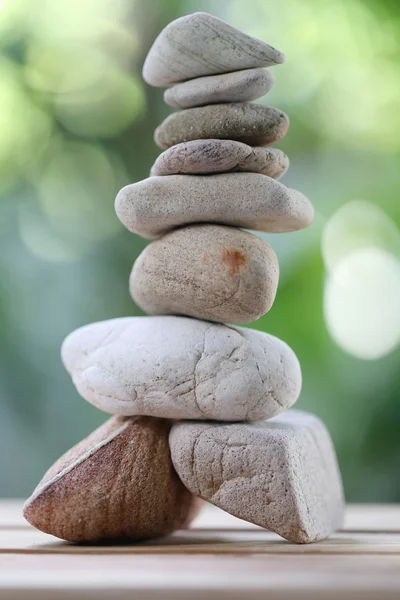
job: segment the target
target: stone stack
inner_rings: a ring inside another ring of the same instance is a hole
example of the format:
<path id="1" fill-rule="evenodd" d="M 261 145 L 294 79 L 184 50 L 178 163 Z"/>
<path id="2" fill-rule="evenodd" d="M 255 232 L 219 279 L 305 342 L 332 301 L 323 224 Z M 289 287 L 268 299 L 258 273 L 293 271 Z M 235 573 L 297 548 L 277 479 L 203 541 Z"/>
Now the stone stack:
<path id="1" fill-rule="evenodd" d="M 314 209 L 304 195 L 276 181 L 289 166 L 284 152 L 266 147 L 284 136 L 288 128 L 288 116 L 276 109 L 248 102 L 268 93 L 275 80 L 265 68 L 285 61 L 281 52 L 238 31 L 209 14 L 196 13 L 172 22 L 159 34 L 144 63 L 143 78 L 152 86 L 169 86 L 163 97 L 169 105 L 184 109 L 169 116 L 156 130 L 155 141 L 164 151 L 157 159 L 147 180 L 122 188 L 116 199 L 116 213 L 127 229 L 152 241 L 135 262 L 130 279 L 131 296 L 150 316 L 117 319 L 89 325 L 72 333 L 63 343 L 62 358 L 81 396 L 114 417 L 55 463 L 26 504 L 25 516 L 34 526 L 67 540 L 90 541 L 112 538 L 142 538 L 159 536 L 189 524 L 203 498 L 234 515 L 271 530 L 292 542 L 305 543 L 323 539 L 342 524 L 343 492 L 333 446 L 325 426 L 313 415 L 289 409 L 301 393 L 301 370 L 294 352 L 281 340 L 262 332 L 225 323 L 245 324 L 258 318 L 271 309 L 277 289 L 279 270 L 276 254 L 266 242 L 240 227 L 269 232 L 290 232 L 310 225 Z"/>

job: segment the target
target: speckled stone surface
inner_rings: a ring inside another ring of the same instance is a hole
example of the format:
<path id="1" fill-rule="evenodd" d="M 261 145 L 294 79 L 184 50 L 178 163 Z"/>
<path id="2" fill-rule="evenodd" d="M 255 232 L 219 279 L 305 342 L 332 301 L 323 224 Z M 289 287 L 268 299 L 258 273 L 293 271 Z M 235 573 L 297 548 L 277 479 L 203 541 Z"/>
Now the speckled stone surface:
<path id="1" fill-rule="evenodd" d="M 155 132 L 155 142 L 160 148 L 165 149 L 182 142 L 199 139 L 227 139 L 236 140 L 252 146 L 266 146 L 272 144 L 282 138 L 288 130 L 289 122 L 287 115 L 278 109 L 253 103 L 232 103 L 228 104 L 217 104 L 183 110 L 172 114 L 164 120 Z"/>
<path id="2" fill-rule="evenodd" d="M 212 419 L 230 421 L 252 420 L 271 417 L 291 406 L 299 397 L 301 386 L 301 370 L 295 354 L 283 341 L 262 332 L 177 316 L 133 317 L 109 320 L 85 326 L 71 333 L 64 342 L 62 349 L 63 362 L 81 396 L 104 411 L 124 415 L 149 415 L 174 419 Z"/>
<path id="3" fill-rule="evenodd" d="M 24 507 L 24 516 L 32 525 L 45 532 L 63 539 L 76 542 L 90 542 L 111 539 L 140 539 L 165 535 L 186 526 L 195 515 L 200 505 L 180 481 L 172 465 L 168 444 L 168 436 L 171 425 L 169 421 L 147 417 L 113 417 L 66 453 L 49 469 Z"/>
<path id="4" fill-rule="evenodd" d="M 254 147 L 232 140 L 205 139 L 207 140 L 195 140 L 178 144 L 164 151 L 156 160 L 151 170 L 151 176 L 181 174 L 208 174 L 241 171 L 260 173 L 273 178 L 279 178 L 285 173 L 289 166 L 289 159 L 282 151 L 274 148 Z"/>
<path id="5" fill-rule="evenodd" d="M 193 225 L 172 231 L 148 245 L 138 257 L 133 267 L 130 279 L 130 294 L 135 301 L 147 314 L 171 314 L 186 315 L 206 320 L 233 323 L 248 323 L 255 320 L 267 312 L 272 306 L 278 285 L 279 269 L 277 258 L 273 250 L 265 241 L 254 235 L 235 228 L 212 225 Z"/>
<path id="6" fill-rule="evenodd" d="M 274 83 L 275 79 L 272 73 L 264 69 L 246 69 L 246 70 L 193 79 L 183 83 L 178 84 L 168 89 L 164 93 L 164 100 L 168 105 L 178 108 L 187 108 L 222 102 L 242 102 L 254 100 L 263 96 L 271 89 Z"/>
<path id="7" fill-rule="evenodd" d="M 261 41 L 251 37 L 232 27 L 221 20 L 207 13 L 198 12 L 180 18 L 168 24 L 160 33 L 153 44 L 146 58 L 143 68 L 143 78 L 149 84 L 155 86 L 167 86 L 178 82 L 203 76 L 236 71 L 244 69 L 270 66 L 284 62 L 285 58 L 281 52 Z"/>
<path id="8" fill-rule="evenodd" d="M 291 410 L 268 421 L 231 424 L 224 423 L 182 422 L 173 426 L 170 435 L 170 447 L 174 466 L 186 487 L 194 494 L 212 503 L 233 515 L 274 531 L 291 542 L 308 543 L 324 539 L 342 525 L 344 512 L 343 490 L 334 449 L 328 431 L 318 418 L 302 411 Z"/>
<path id="9" fill-rule="evenodd" d="M 125 187 L 118 194 L 115 204 L 116 213 L 122 222 L 129 230 L 146 238 L 153 238 L 173 228 L 186 224 L 203 222 L 216 223 L 270 232 L 284 232 L 297 230 L 309 226 L 314 216 L 312 204 L 302 193 L 288 188 L 275 180 L 260 174 L 250 173 L 234 173 L 202 176 L 174 175 L 166 177 L 153 177 Z"/>

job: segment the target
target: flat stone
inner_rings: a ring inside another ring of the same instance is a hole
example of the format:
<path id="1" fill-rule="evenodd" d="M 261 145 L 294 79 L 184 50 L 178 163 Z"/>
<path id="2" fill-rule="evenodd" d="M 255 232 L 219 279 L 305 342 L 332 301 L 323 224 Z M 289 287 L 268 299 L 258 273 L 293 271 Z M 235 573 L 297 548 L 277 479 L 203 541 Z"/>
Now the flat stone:
<path id="1" fill-rule="evenodd" d="M 160 33 L 153 44 L 146 58 L 143 68 L 143 78 L 149 84 L 155 86 L 168 86 L 174 83 L 203 76 L 230 72 L 244 69 L 270 66 L 283 63 L 285 59 L 284 54 L 260 40 L 251 37 L 232 27 L 223 21 L 207 13 L 197 12 L 178 19 L 168 24 Z"/>
<path id="2" fill-rule="evenodd" d="M 208 501 L 235 516 L 275 532 L 291 542 L 300 543 L 316 542 L 327 537 L 342 526 L 344 510 L 342 484 L 334 450 L 329 434 L 321 421 L 314 416 L 301 411 L 292 410 L 270 420 L 245 424 L 208 423 L 200 422 L 174 424 L 170 434 L 170 447 L 174 466 L 186 487 L 194 494 Z"/>
<path id="3" fill-rule="evenodd" d="M 254 235 L 235 228 L 212 225 L 192 225 L 168 233 L 148 245 L 139 256 L 134 264 L 130 278 L 130 293 L 135 302 L 148 314 L 172 314 L 185 315 L 212 321 L 235 323 L 248 323 L 257 319 L 270 310 L 274 301 L 278 284 L 279 270 L 277 258 L 273 250 L 265 241 Z"/>
<path id="4" fill-rule="evenodd" d="M 299 396 L 301 387 L 301 372 L 299 363 L 294 353 L 283 341 L 260 331 L 239 328 L 182 317 L 162 316 L 158 317 L 130 317 L 105 321 L 85 326 L 70 334 L 63 343 L 62 350 L 63 361 L 79 393 L 88 401 L 104 411 L 124 415 L 150 415 L 174 419 L 212 419 L 230 421 L 253 420 L 271 417 L 291 406 Z"/>
<path id="5" fill-rule="evenodd" d="M 236 140 L 252 146 L 267 146 L 283 138 L 289 128 L 289 120 L 286 114 L 277 109 L 259 104 L 245 103 L 230 103 L 228 104 L 217 104 L 183 110 L 172 114 L 166 118 L 156 130 L 154 136 L 155 142 L 160 148 L 165 149 L 179 143 L 199 139 L 223 139 Z"/>
<path id="6" fill-rule="evenodd" d="M 24 507 L 24 516 L 34 526 L 44 532 L 69 541 L 78 542 L 90 542 L 110 539 L 143 539 L 165 535 L 186 526 L 198 511 L 199 505 L 196 499 L 182 484 L 172 466 L 168 444 L 170 421 L 148 417 L 112 417 L 94 432 L 67 452 L 49 469 Z"/>
<path id="7" fill-rule="evenodd" d="M 163 152 L 156 160 L 151 170 L 151 176 L 181 174 L 209 174 L 236 171 L 260 173 L 273 178 L 279 178 L 286 172 L 289 166 L 289 158 L 280 150 L 272 148 L 252 147 L 242 143 L 230 140 L 207 139 L 209 140 L 195 140 L 175 145 Z"/>
<path id="8" fill-rule="evenodd" d="M 187 224 L 200 222 L 217 223 L 269 232 L 285 232 L 297 230 L 308 226 L 312 222 L 314 214 L 312 204 L 304 195 L 262 174 L 248 173 L 233 173 L 201 176 L 191 175 L 172 175 L 165 177 L 152 177 L 125 187 L 118 194 L 115 204 L 116 213 L 124 225 L 132 232 L 146 238 L 153 238 L 175 227 Z"/>
<path id="9" fill-rule="evenodd" d="M 265 95 L 273 86 L 275 79 L 272 73 L 263 69 L 246 69 L 246 70 L 205 77 L 196 78 L 183 83 L 178 84 L 168 89 L 164 93 L 164 100 L 169 106 L 180 108 L 189 108 L 209 104 L 225 102 L 244 102 L 257 99 Z"/>

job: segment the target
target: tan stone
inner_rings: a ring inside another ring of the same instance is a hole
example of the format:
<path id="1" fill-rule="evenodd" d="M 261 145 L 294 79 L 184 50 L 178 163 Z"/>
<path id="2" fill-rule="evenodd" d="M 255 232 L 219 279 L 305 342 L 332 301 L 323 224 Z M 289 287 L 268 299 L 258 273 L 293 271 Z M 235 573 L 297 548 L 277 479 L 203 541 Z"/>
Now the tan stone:
<path id="1" fill-rule="evenodd" d="M 263 240 L 251 234 L 235 228 L 211 225 L 192 225 L 169 233 L 148 245 L 137 259 L 133 267 L 130 279 L 130 290 L 132 298 L 148 314 L 171 314 L 186 315 L 205 320 L 238 323 L 246 323 L 256 320 L 270 309 L 273 303 L 278 285 L 279 269 L 277 258 L 271 247 Z"/>
<path id="2" fill-rule="evenodd" d="M 252 173 L 233 173 L 200 176 L 192 175 L 173 175 L 165 177 L 152 177 L 137 183 L 127 186 L 120 191 L 115 201 L 115 210 L 122 223 L 131 231 L 146 238 L 154 238 L 175 227 L 192 223 L 215 223 L 277 233 L 297 230 L 309 226 L 315 216 L 312 204 L 302 193 L 288 188 L 275 180 L 260 174 Z"/>

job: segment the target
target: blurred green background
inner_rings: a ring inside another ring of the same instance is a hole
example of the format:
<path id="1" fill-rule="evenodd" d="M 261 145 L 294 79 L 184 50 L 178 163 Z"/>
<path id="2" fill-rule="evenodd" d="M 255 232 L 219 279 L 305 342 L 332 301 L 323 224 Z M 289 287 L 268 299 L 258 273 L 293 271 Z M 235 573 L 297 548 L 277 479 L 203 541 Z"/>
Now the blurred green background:
<path id="1" fill-rule="evenodd" d="M 147 242 L 125 231 L 113 212 L 113 200 L 121 186 L 145 178 L 159 151 L 152 141 L 153 130 L 171 110 L 162 103 L 162 90 L 148 88 L 141 79 L 141 66 L 154 37 L 171 19 L 202 9 L 286 52 L 287 64 L 275 68 L 276 85 L 262 101 L 282 108 L 292 119 L 289 133 L 279 146 L 290 155 L 291 167 L 282 182 L 303 191 L 313 201 L 317 214 L 312 229 L 290 234 L 264 236 L 277 251 L 281 267 L 280 287 L 273 309 L 253 326 L 285 339 L 297 353 L 303 366 L 304 384 L 298 407 L 315 412 L 326 422 L 336 444 L 348 501 L 400 501 L 400 236 L 399 232 L 400 150 L 400 3 L 396 0 L 219 0 L 3 0 L 0 4 L 0 374 L 0 496 L 28 496 L 52 461 L 109 417 L 79 398 L 59 359 L 59 346 L 66 335 L 80 325 L 104 319 L 140 313 L 128 296 L 128 277 L 132 263 Z"/>

